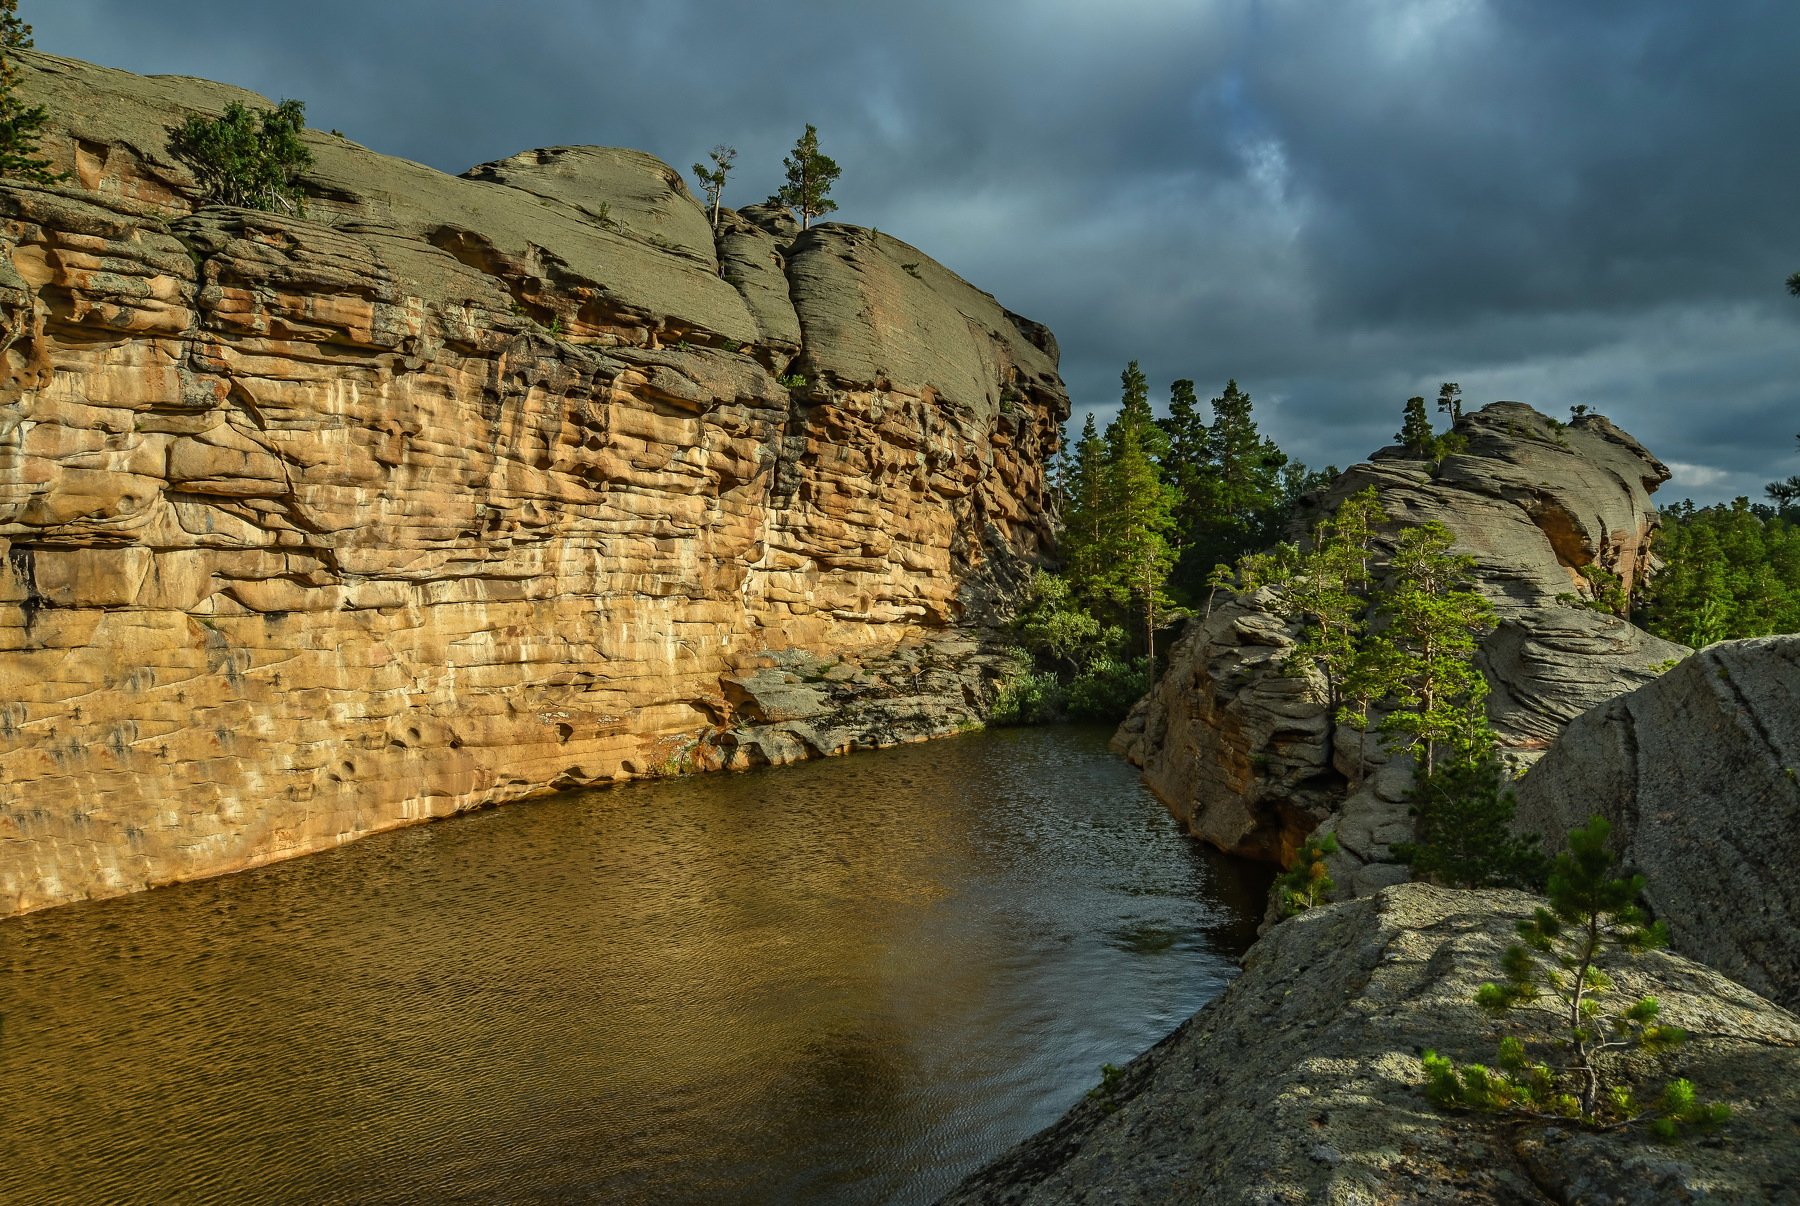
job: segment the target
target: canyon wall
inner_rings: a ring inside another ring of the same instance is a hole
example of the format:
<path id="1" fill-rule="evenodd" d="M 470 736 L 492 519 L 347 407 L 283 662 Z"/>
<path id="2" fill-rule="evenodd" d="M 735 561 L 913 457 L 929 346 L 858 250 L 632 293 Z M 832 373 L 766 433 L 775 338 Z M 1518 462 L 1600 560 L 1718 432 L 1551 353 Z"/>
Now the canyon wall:
<path id="1" fill-rule="evenodd" d="M 71 178 L 50 188 L 0 184 L 0 914 L 252 866 L 409 822 L 576 786 L 691 768 L 742 767 L 930 736 L 969 723 L 983 702 L 984 632 L 1048 544 L 1043 468 L 1068 409 L 1052 337 L 897 239 L 847 226 L 797 227 L 765 206 L 727 213 L 717 235 L 676 172 L 648 154 L 589 146 L 535 150 L 453 177 L 311 130 L 304 217 L 208 207 L 166 137 L 187 115 L 265 99 L 205 81 L 131 74 L 25 53 L 25 94 L 53 115 L 43 150 Z"/>

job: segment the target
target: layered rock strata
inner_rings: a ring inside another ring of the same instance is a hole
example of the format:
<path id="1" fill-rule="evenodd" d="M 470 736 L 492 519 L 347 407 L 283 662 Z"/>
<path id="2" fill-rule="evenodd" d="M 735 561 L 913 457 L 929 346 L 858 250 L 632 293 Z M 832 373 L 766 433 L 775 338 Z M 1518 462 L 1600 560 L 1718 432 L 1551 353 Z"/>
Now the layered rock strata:
<path id="1" fill-rule="evenodd" d="M 1540 902 L 1521 893 L 1449 891 L 1405 884 L 1364 899 L 1310 911 L 1268 933 L 1246 956 L 1244 974 L 1218 999 L 1061 1119 L 961 1185 L 946 1203 L 1453 1203 L 1800 1202 L 1792 1171 L 1800 1160 L 1800 1018 L 1681 956 L 1653 952 L 1615 970 L 1620 996 L 1656 995 L 1667 1021 L 1691 1033 L 1664 1065 L 1633 1067 L 1653 1093 L 1671 1076 L 1688 1076 L 1704 1097 L 1730 1105 L 1734 1117 L 1715 1137 L 1672 1145 L 1655 1144 L 1639 1129 L 1592 1132 L 1551 1120 L 1447 1113 L 1427 1102 L 1419 1052 L 1429 1046 L 1460 1062 L 1493 1062 L 1499 1039 L 1509 1034 L 1550 1035 L 1527 1015 L 1500 1021 L 1472 1002 L 1477 985 L 1496 976 L 1501 952 L 1514 940 L 1513 923 Z"/>
<path id="2" fill-rule="evenodd" d="M 1674 946 L 1791 1009 L 1800 1009 L 1800 901 L 1792 887 L 1795 866 L 1800 866 L 1800 635 L 1720 643 L 1697 653 L 1656 681 L 1595 708 L 1577 719 L 1517 786 L 1517 825 L 1528 830 L 1559 834 L 1600 813 L 1613 825 L 1613 843 L 1623 862 L 1646 875 L 1646 902 L 1670 927 Z"/>
<path id="3" fill-rule="evenodd" d="M 1402 448 L 1388 448 L 1342 475 L 1300 518 L 1305 528 L 1349 494 L 1371 487 L 1397 524 L 1442 523 L 1455 534 L 1457 551 L 1473 556 L 1478 587 L 1493 605 L 1500 623 L 1483 641 L 1480 661 L 1492 689 L 1487 710 L 1507 754 L 1520 764 L 1536 759 L 1567 723 L 1593 705 L 1651 679 L 1659 665 L 1687 651 L 1579 603 L 1593 596 L 1592 572 L 1614 574 L 1627 592 L 1652 568 L 1649 536 L 1657 520 L 1649 496 L 1670 474 L 1632 437 L 1599 415 L 1562 425 L 1519 403 L 1501 402 L 1464 417 L 1456 429 L 1465 447 L 1435 464 L 1409 459 Z M 1172 650 L 1168 670 L 1120 730 L 1114 745 L 1144 769 L 1146 781 L 1193 832 L 1226 851 L 1286 863 L 1307 834 L 1322 825 L 1340 840 L 1335 877 L 1341 891 L 1364 895 L 1407 876 L 1391 859 L 1391 844 L 1411 837 L 1410 766 L 1388 759 L 1379 739 L 1331 722 L 1319 680 L 1291 672 L 1285 663 L 1299 630 L 1274 612 L 1267 593 L 1219 601 Z"/>
<path id="4" fill-rule="evenodd" d="M 588 783 L 694 767 L 745 766 L 929 736 L 970 722 L 985 689 L 980 633 L 1047 545 L 1043 469 L 1067 410 L 1052 337 L 897 239 L 842 225 L 797 232 L 778 213 L 728 213 L 717 236 L 673 169 L 640 152 L 583 146 L 535 150 L 452 177 L 310 130 L 305 217 L 207 207 L 166 137 L 187 115 L 263 99 L 206 81 L 134 75 L 26 53 L 24 95 L 53 115 L 44 150 L 71 178 L 58 187 L 0 187 L 0 914 L 250 866 L 412 821 Z"/>

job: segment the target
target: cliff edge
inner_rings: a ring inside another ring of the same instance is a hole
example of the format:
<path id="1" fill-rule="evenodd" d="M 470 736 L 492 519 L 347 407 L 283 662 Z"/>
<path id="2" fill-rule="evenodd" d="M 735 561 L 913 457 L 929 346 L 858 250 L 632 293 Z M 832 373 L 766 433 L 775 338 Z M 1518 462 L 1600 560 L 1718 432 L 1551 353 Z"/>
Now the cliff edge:
<path id="1" fill-rule="evenodd" d="M 1048 545 L 1043 469 L 1068 409 L 1051 336 L 897 239 L 837 224 L 800 232 L 778 212 L 728 212 L 717 237 L 676 171 L 645 153 L 591 146 L 536 149 L 453 177 L 311 130 L 304 218 L 204 206 L 194 177 L 165 147 L 184 117 L 262 98 L 202 80 L 137 75 L 25 52 L 23 93 L 53 116 L 43 152 L 72 177 L 57 187 L 0 186 L 0 914 L 243 868 L 417 820 L 570 787 L 675 770 L 779 762 L 950 732 L 979 713 L 986 684 L 982 632 Z"/>

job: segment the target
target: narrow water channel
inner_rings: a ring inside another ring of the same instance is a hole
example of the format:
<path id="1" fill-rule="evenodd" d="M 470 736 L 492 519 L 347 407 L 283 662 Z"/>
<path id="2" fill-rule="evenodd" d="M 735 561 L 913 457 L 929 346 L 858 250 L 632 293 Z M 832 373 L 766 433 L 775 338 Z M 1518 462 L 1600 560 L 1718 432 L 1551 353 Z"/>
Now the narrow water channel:
<path id="1" fill-rule="evenodd" d="M 1188 841 L 1095 730 L 1001 731 L 747 775 L 701 777 L 577 794 L 396 832 L 261 871 L 0 921 L 0 1202 L 332 1201 L 927 1202 L 1006 1147 L 1053 1120 L 1097 1081 L 1102 1063 L 1123 1063 L 1224 988 L 1251 933 L 1268 877 Z"/>

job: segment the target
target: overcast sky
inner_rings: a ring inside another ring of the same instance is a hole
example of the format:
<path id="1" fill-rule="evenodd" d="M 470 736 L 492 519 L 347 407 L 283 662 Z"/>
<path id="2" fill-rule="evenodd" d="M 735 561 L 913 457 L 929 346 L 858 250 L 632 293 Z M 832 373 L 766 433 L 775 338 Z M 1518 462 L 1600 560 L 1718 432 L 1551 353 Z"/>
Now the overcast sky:
<path id="1" fill-rule="evenodd" d="M 1350 464 L 1393 437 L 1404 398 L 1456 379 L 1471 402 L 1520 399 L 1559 417 L 1578 402 L 1609 414 L 1678 472 L 1660 500 L 1760 497 L 1763 482 L 1800 471 L 1800 302 L 1782 284 L 1800 265 L 1800 5 L 1790 0 L 973 0 L 531 0 L 317 0 L 288 4 L 209 0 L 22 0 L 40 49 L 141 72 L 200 75 L 307 102 L 309 123 L 450 172 L 536 146 L 587 142 L 644 148 L 683 170 L 719 141 L 741 150 L 726 204 L 760 201 L 778 186 L 783 155 L 807 121 L 842 167 L 838 218 L 900 236 L 1057 333 L 1076 410 L 1116 408 L 1119 370 L 1136 358 L 1163 398 L 1173 378 L 1194 378 L 1204 399 L 1234 376 L 1253 397 L 1265 430 L 1308 464 Z"/>

